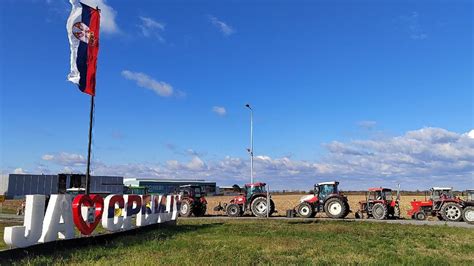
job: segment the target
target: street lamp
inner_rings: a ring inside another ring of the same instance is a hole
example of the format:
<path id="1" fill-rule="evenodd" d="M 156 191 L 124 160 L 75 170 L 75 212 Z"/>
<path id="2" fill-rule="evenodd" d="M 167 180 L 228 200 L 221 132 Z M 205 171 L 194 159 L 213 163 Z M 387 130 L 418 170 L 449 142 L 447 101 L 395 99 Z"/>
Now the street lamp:
<path id="1" fill-rule="evenodd" d="M 253 185 L 253 159 L 254 155 L 253 140 L 253 110 L 249 104 L 246 104 L 245 107 L 247 107 L 250 111 L 250 148 L 246 150 L 249 152 L 249 153 L 251 161 L 251 169 L 250 173 L 251 177 L 251 182 Z"/>

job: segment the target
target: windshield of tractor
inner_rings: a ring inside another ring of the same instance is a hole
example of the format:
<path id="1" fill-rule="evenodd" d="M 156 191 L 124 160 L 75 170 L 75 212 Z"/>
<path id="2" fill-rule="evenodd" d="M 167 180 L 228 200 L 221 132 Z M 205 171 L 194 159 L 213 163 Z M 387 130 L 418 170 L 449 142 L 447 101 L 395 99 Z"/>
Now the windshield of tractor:
<path id="1" fill-rule="evenodd" d="M 338 193 L 337 188 L 338 187 L 332 184 L 323 184 L 325 185 L 320 185 L 319 192 L 319 198 L 323 199 L 327 197 L 327 196 L 331 194 L 335 194 Z"/>
<path id="2" fill-rule="evenodd" d="M 266 193 L 266 191 L 265 186 L 249 186 L 251 187 L 247 187 L 247 197 L 250 198 L 251 196 L 252 195 L 256 193 Z"/>
<path id="3" fill-rule="evenodd" d="M 194 190 L 194 196 L 197 197 L 201 197 L 201 187 L 195 187 Z"/>
<path id="4" fill-rule="evenodd" d="M 467 191 L 467 201 L 474 201 L 474 190 L 470 191 Z"/>
<path id="5" fill-rule="evenodd" d="M 434 200 L 438 200 L 442 198 L 451 198 L 453 197 L 453 193 L 452 190 L 432 190 L 431 199 Z"/>

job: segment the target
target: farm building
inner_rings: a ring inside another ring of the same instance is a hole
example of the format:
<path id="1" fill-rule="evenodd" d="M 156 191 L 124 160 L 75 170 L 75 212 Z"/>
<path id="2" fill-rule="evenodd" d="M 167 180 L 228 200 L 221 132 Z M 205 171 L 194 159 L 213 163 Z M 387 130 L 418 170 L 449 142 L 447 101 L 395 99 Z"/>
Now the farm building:
<path id="1" fill-rule="evenodd" d="M 207 181 L 201 180 L 177 179 L 148 179 L 128 178 L 124 178 L 124 186 L 144 187 L 148 187 L 148 193 L 155 194 L 163 194 L 172 193 L 182 185 L 196 185 L 201 186 L 207 195 L 216 195 L 216 182 Z"/>
<path id="2" fill-rule="evenodd" d="M 38 175 L 22 174 L 10 174 L 0 176 L 0 195 L 4 195 L 8 198 L 23 198 L 25 195 L 36 194 L 48 195 L 53 194 L 62 194 L 71 191 L 77 191 L 78 188 L 85 188 L 85 175 L 79 174 Z M 112 194 L 123 194 L 123 177 L 113 176 L 91 176 L 91 180 L 90 189 L 91 193 Z"/>

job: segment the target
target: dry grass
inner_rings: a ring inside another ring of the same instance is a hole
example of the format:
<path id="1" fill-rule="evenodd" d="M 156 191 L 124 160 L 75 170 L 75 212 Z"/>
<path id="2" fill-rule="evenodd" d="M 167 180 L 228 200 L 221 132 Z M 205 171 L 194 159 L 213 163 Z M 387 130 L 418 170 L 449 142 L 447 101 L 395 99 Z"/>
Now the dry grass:
<path id="1" fill-rule="evenodd" d="M 278 213 L 275 214 L 275 216 L 286 216 L 286 210 L 294 208 L 299 202 L 299 199 L 304 195 L 302 194 L 300 195 L 272 195 L 272 199 L 274 200 Z M 222 214 L 222 212 L 214 212 L 213 208 L 218 205 L 219 202 L 226 203 L 234 196 L 214 196 L 212 197 L 207 197 L 208 205 L 208 209 L 207 214 L 213 215 Z M 422 200 L 424 199 L 424 196 L 401 196 L 401 214 L 403 218 L 410 218 L 406 214 L 410 207 L 410 203 L 413 199 Z M 354 218 L 354 213 L 358 208 L 358 202 L 365 199 L 365 195 L 361 194 L 359 195 L 349 195 L 348 197 L 350 206 L 353 213 L 349 214 L 348 218 Z M 318 216 L 324 217 L 324 214 L 318 214 Z"/>

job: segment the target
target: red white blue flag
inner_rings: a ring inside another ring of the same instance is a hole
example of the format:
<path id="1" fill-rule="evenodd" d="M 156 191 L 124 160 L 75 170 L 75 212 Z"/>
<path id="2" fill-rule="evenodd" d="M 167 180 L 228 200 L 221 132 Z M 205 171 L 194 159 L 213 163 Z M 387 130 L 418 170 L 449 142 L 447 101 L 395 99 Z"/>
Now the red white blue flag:
<path id="1" fill-rule="evenodd" d="M 79 2 L 79 0 L 70 0 L 72 7 L 70 15 L 67 22 L 67 28 L 71 52 L 71 69 L 68 76 L 68 80 L 78 85 L 79 89 L 85 93 L 94 96 L 95 93 L 97 62 L 97 58 L 99 47 L 100 11 Z"/>

